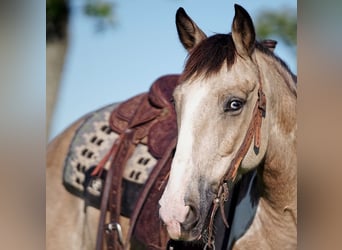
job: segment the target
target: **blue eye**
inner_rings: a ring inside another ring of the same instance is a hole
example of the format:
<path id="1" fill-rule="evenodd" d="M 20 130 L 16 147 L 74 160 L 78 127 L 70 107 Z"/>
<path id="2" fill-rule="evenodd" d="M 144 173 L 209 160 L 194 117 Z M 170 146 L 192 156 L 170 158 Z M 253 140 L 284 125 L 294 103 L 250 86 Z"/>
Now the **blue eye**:
<path id="1" fill-rule="evenodd" d="M 240 99 L 235 98 L 231 98 L 225 105 L 224 110 L 224 112 L 234 112 L 240 110 L 244 105 L 245 103 L 246 102 Z"/>

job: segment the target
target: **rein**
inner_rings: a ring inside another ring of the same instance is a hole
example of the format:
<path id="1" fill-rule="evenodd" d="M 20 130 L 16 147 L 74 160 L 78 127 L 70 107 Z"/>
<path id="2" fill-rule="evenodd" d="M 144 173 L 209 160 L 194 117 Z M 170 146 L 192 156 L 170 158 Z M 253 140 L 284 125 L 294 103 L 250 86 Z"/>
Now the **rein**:
<path id="1" fill-rule="evenodd" d="M 243 141 L 236 155 L 231 162 L 228 169 L 221 179 L 219 183 L 219 187 L 216 196 L 213 201 L 213 207 L 210 216 L 209 224 L 208 229 L 208 240 L 206 244 L 204 249 L 215 249 L 214 243 L 213 230 L 214 218 L 219 206 L 222 217 L 224 223 L 227 228 L 229 227 L 224 211 L 224 204 L 228 199 L 230 194 L 229 191 L 230 186 L 233 184 L 237 175 L 237 171 L 242 161 L 246 155 L 254 137 L 254 151 L 256 155 L 259 153 L 260 144 L 262 119 L 266 114 L 266 98 L 262 88 L 261 80 L 258 91 L 258 98 L 253 110 L 253 115 L 247 131 Z"/>

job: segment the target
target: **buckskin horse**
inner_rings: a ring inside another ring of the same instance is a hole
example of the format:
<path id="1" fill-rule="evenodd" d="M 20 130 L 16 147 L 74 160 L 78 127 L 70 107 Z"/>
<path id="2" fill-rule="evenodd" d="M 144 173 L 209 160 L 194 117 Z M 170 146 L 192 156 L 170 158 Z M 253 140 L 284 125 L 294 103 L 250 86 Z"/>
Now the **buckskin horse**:
<path id="1" fill-rule="evenodd" d="M 256 41 L 253 23 L 248 13 L 240 5 L 236 5 L 231 34 L 217 34 L 208 38 L 181 7 L 176 13 L 176 22 L 179 38 L 189 54 L 183 74 L 160 77 L 151 87 L 150 91 L 132 98 L 124 103 L 110 105 L 87 115 L 77 121 L 51 142 L 48 147 L 46 180 L 47 184 L 47 249 L 102 249 L 105 245 L 110 249 L 296 249 L 297 218 L 296 103 L 296 78 L 281 59 L 274 55 L 267 45 Z"/>

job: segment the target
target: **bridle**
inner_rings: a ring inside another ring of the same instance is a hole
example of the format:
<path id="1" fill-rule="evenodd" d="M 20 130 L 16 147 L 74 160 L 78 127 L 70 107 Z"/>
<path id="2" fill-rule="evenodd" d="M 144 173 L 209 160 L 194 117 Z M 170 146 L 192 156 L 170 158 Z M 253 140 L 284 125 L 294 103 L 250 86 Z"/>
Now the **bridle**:
<path id="1" fill-rule="evenodd" d="M 219 183 L 218 191 L 213 201 L 213 206 L 210 215 L 209 219 L 208 234 L 208 240 L 204 248 L 205 249 L 214 249 L 213 227 L 215 215 L 219 207 L 222 215 L 222 219 L 224 223 L 227 228 L 229 227 L 224 211 L 224 203 L 228 200 L 229 196 L 229 189 L 234 182 L 237 175 L 237 171 L 242 161 L 246 155 L 251 145 L 253 139 L 254 137 L 254 151 L 256 155 L 259 153 L 260 144 L 262 119 L 266 114 L 266 97 L 262 89 L 262 84 L 259 80 L 258 98 L 255 104 L 253 111 L 252 118 L 243 141 L 235 156 L 231 162 L 228 169 L 221 179 Z"/>

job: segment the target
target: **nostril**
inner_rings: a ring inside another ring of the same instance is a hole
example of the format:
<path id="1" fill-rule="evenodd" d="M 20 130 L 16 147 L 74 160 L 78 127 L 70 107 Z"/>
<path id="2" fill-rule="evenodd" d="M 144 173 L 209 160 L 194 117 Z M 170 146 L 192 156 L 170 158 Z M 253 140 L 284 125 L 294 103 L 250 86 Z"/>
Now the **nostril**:
<path id="1" fill-rule="evenodd" d="M 194 206 L 190 205 L 188 205 L 189 209 L 185 219 L 181 224 L 182 229 L 187 230 L 187 231 L 193 228 L 197 223 L 199 219 L 199 216 L 198 211 Z"/>

